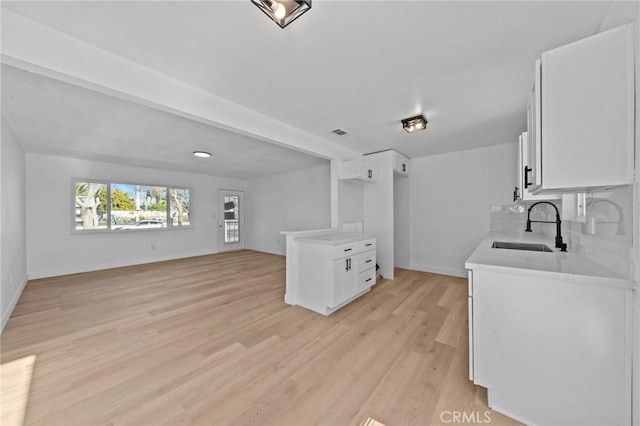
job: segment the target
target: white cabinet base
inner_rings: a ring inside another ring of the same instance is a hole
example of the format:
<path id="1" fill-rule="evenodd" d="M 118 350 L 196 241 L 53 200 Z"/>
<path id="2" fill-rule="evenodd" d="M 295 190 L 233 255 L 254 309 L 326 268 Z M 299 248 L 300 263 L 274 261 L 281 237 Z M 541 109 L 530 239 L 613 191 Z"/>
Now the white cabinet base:
<path id="1" fill-rule="evenodd" d="M 295 238 L 293 242 L 293 252 L 295 261 L 293 265 L 293 291 L 296 296 L 295 304 L 299 305 L 323 315 L 329 315 L 369 291 L 371 286 L 375 284 L 376 240 L 373 235 L 349 232 L 333 232 L 331 233 L 306 236 Z"/>
<path id="2" fill-rule="evenodd" d="M 363 295 L 367 293 L 372 289 L 367 288 L 359 292 L 337 305 L 333 307 L 323 306 L 322 304 L 318 304 L 317 301 L 311 300 L 299 300 L 297 304 L 305 308 L 315 312 L 326 316 L 332 314 L 346 305 L 352 302 Z"/>
<path id="3" fill-rule="evenodd" d="M 473 382 L 489 390 L 488 406 L 527 424 L 557 424 L 568 425 L 600 424 L 631 425 L 631 334 L 631 289 L 580 282 L 572 278 L 541 277 L 525 273 L 506 272 L 473 269 L 472 274 L 472 332 L 469 343 L 473 346 Z"/>

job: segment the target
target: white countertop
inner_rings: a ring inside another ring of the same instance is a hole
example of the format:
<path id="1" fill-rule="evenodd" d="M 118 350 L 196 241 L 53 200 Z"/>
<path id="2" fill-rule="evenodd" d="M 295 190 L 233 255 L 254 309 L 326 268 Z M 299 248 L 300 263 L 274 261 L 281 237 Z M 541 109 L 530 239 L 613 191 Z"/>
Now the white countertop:
<path id="1" fill-rule="evenodd" d="M 465 263 L 465 269 L 478 269 L 497 270 L 535 276 L 547 276 L 581 282 L 627 288 L 634 288 L 634 283 L 620 274 L 594 262 L 585 256 L 572 251 L 562 252 L 554 247 L 554 238 L 539 234 L 538 233 L 491 233 L 481 242 Z M 491 248 L 493 241 L 537 243 L 544 243 L 555 252 L 540 252 L 521 250 Z"/>
<path id="2" fill-rule="evenodd" d="M 354 232 L 342 232 L 332 232 L 323 234 L 319 234 L 296 237 L 295 240 L 300 241 L 310 242 L 324 244 L 344 244 L 371 238 L 375 238 L 375 234 Z"/>

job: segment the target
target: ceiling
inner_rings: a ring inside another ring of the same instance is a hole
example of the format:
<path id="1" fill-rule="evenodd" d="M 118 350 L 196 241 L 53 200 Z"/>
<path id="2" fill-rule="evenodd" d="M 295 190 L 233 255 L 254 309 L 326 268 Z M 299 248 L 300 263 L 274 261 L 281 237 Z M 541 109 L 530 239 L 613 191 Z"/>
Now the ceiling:
<path id="1" fill-rule="evenodd" d="M 239 1 L 81 2 L 3 2 L 4 8 L 313 135 L 362 153 L 394 148 L 412 158 L 513 142 L 526 127 L 526 101 L 533 77 L 533 64 L 542 52 L 598 32 L 613 2 L 583 1 L 518 1 L 514 2 L 456 1 L 314 1 L 312 9 L 283 30 L 272 22 L 248 0 Z M 134 148 L 136 161 L 170 169 L 179 158 L 200 147 L 184 142 L 196 140 L 218 153 L 222 163 L 234 164 L 259 146 L 266 150 L 258 155 L 275 163 L 282 154 L 285 164 L 314 165 L 314 158 L 260 141 L 252 147 L 249 138 L 106 96 L 34 76 L 20 76 L 18 71 L 3 74 L 3 108 L 20 140 L 28 146 L 73 151 L 84 148 L 97 157 L 122 157 L 125 150 Z M 71 134 L 69 128 L 96 129 L 102 108 L 112 112 L 114 123 L 86 147 L 82 131 Z M 400 119 L 424 112 L 429 121 L 427 131 L 407 135 L 401 128 Z M 221 164 L 211 174 L 242 172 L 240 166 L 228 170 Z M 247 144 L 242 156 L 233 156 L 233 145 Z M 139 119 L 131 121 L 131 115 L 117 113 L 121 110 L 134 109 Z M 42 94 L 30 88 L 34 83 L 48 87 Z M 343 137 L 330 133 L 336 127 L 349 132 Z M 67 100 L 60 109 L 54 102 L 57 95 Z M 637 2 L 631 2 L 631 11 L 637 15 Z M 175 151 L 180 146 L 190 147 L 183 152 Z M 5 90 L 14 97 L 8 103 Z M 246 161 L 255 169 L 256 161 Z"/>
<path id="2" fill-rule="evenodd" d="M 323 159 L 222 129 L 39 75 L 2 65 L 2 100 L 3 112 L 12 129 L 28 151 L 134 165 L 244 179 L 250 179 L 295 170 L 308 168 L 325 163 Z M 192 155 L 194 149 L 214 153 L 211 159 L 196 158 Z"/>

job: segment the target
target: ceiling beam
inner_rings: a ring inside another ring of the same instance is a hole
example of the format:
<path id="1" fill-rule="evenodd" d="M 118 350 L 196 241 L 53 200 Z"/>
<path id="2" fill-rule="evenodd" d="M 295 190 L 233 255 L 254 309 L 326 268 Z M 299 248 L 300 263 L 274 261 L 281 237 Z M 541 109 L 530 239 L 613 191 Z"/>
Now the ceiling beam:
<path id="1" fill-rule="evenodd" d="M 2 63 L 112 96 L 174 114 L 220 128 L 324 158 L 341 160 L 358 158 L 360 153 L 316 136 L 220 97 L 130 60 L 2 8 L 1 12 L 2 30 Z"/>

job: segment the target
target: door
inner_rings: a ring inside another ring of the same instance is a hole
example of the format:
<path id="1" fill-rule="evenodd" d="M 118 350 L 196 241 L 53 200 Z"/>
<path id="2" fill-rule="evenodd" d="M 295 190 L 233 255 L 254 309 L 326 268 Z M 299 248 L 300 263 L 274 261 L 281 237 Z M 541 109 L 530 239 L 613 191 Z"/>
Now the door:
<path id="1" fill-rule="evenodd" d="M 245 249 L 245 227 L 244 212 L 245 208 L 244 191 L 225 190 L 219 189 L 219 196 L 218 219 L 218 252 Z"/>

